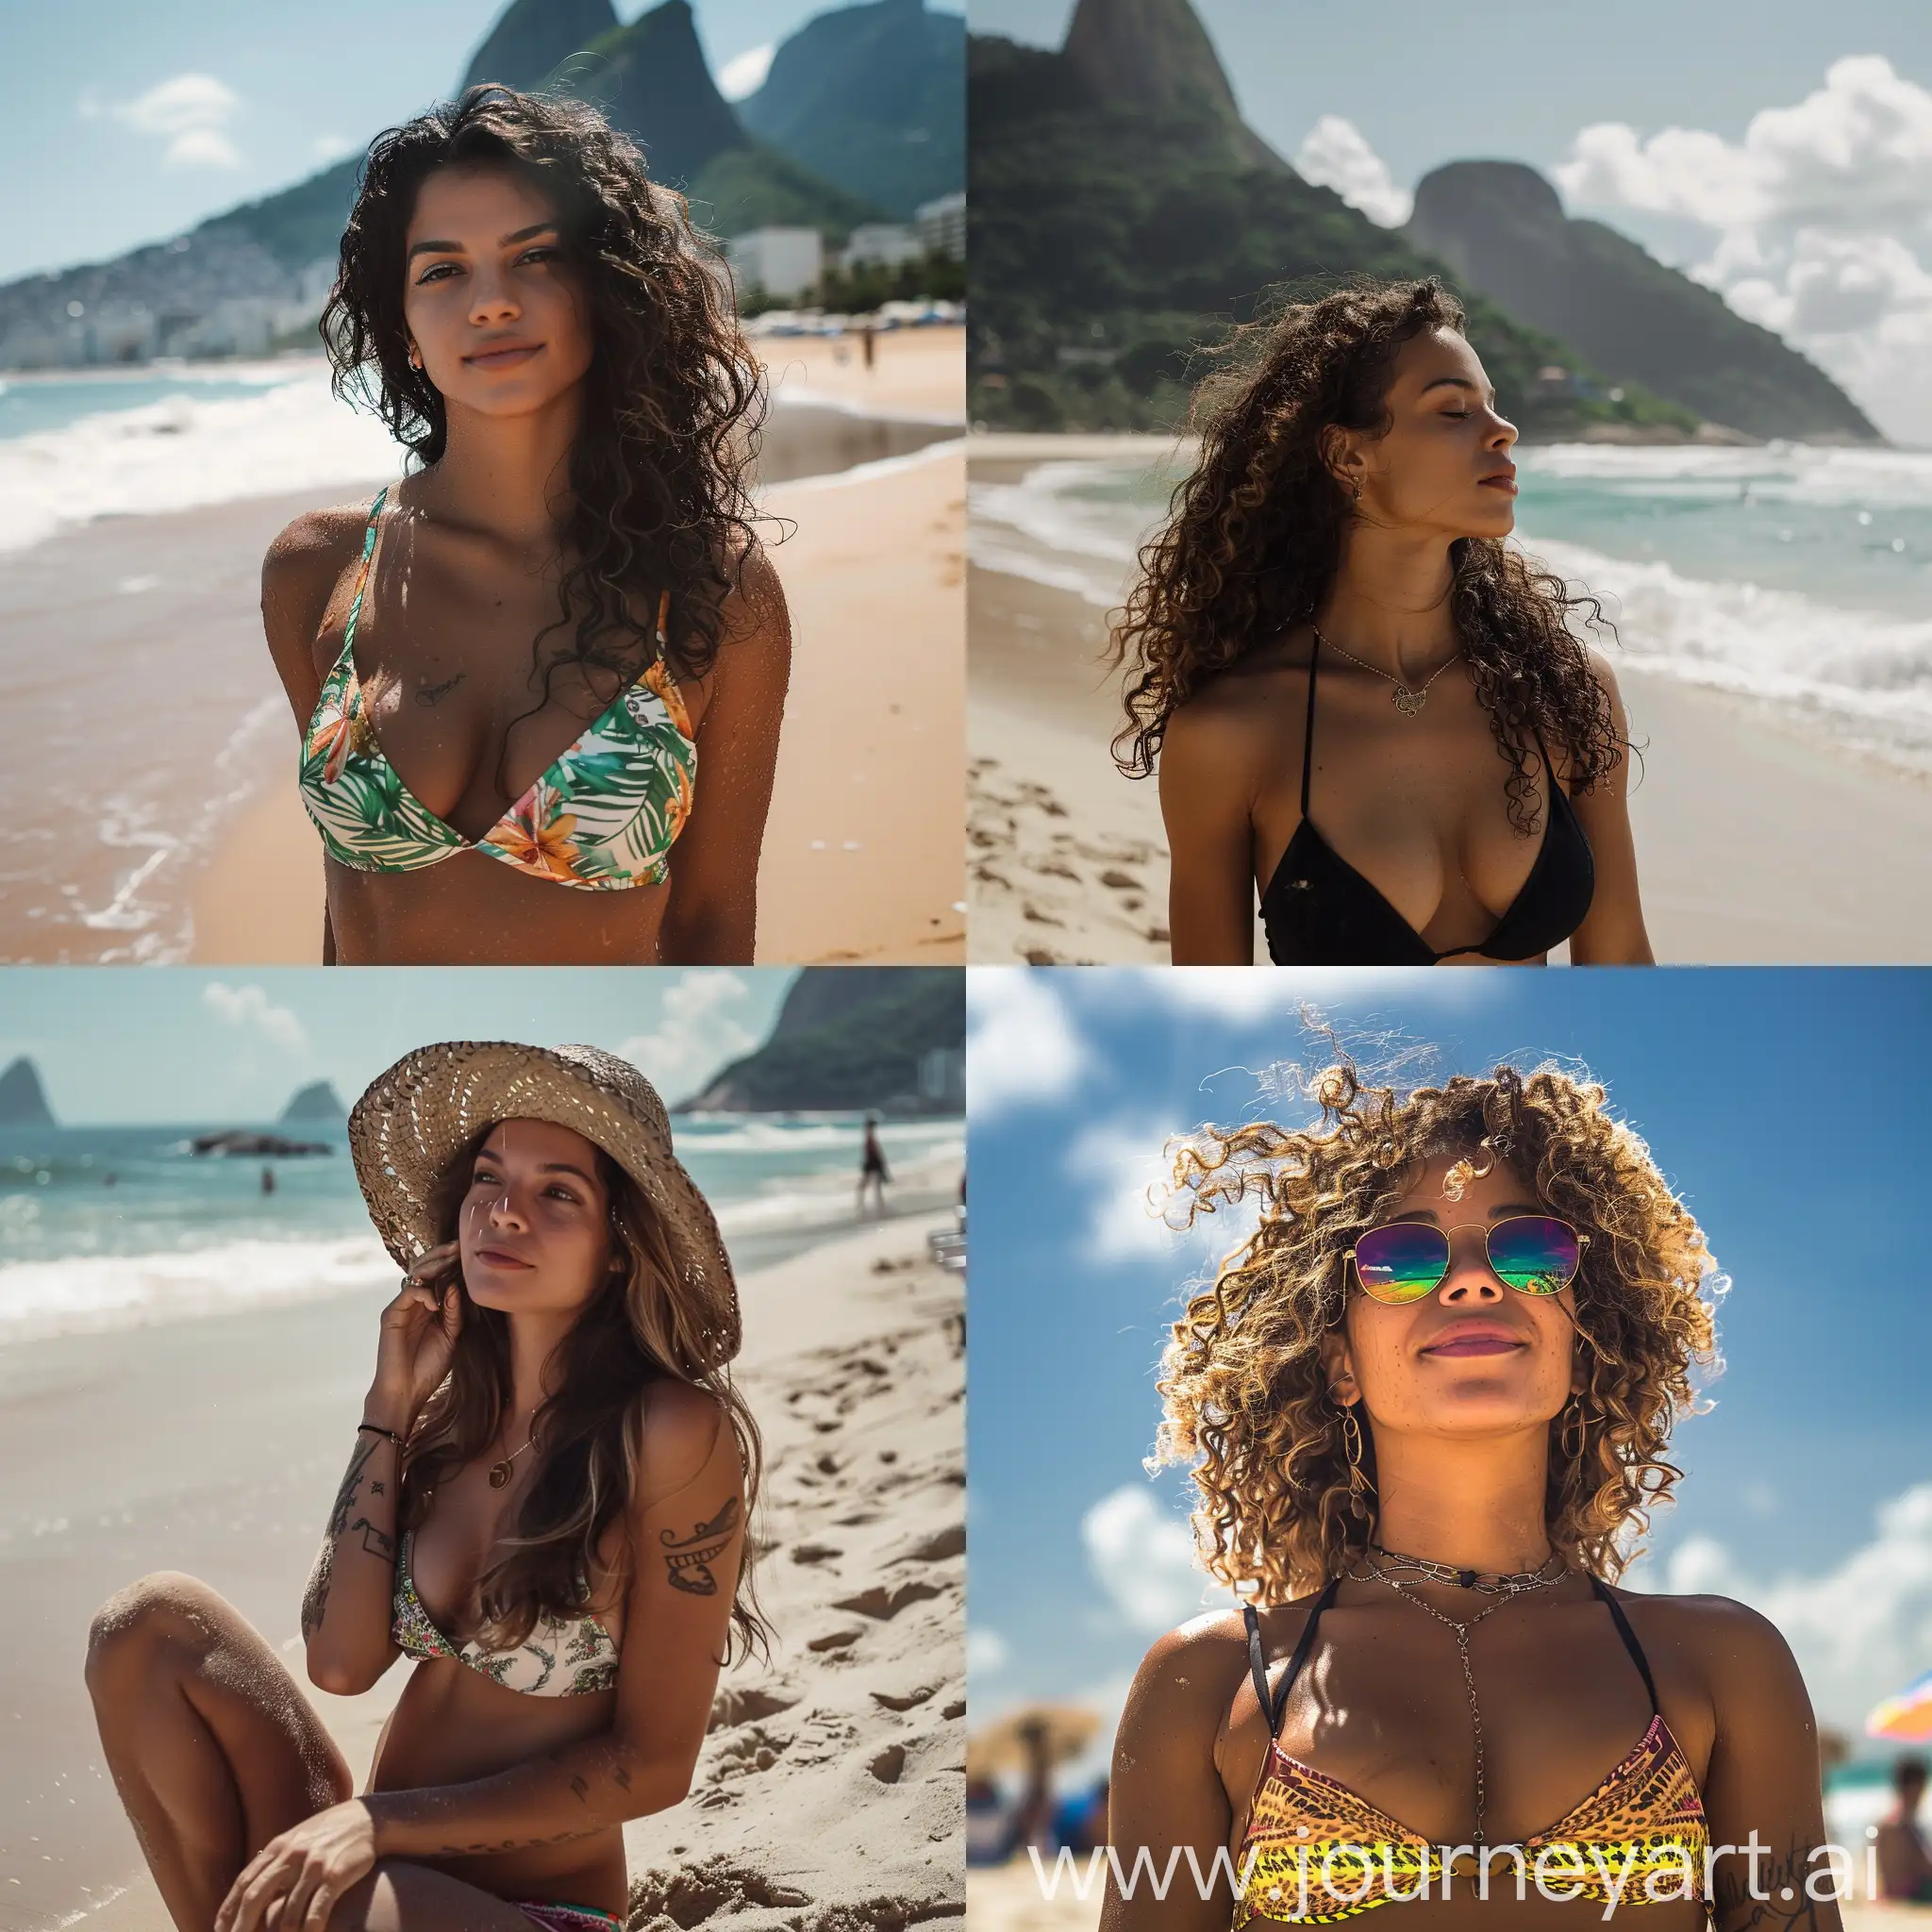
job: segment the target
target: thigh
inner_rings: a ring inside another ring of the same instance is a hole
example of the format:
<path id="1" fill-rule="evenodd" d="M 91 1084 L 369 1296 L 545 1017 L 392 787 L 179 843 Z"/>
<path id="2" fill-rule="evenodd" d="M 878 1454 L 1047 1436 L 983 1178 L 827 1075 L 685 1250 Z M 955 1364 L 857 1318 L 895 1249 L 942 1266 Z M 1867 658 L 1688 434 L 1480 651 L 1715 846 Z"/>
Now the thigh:
<path id="1" fill-rule="evenodd" d="M 532 1923 L 517 1907 L 487 1891 L 427 1866 L 402 1859 L 385 1858 L 362 1880 L 347 1890 L 330 1912 L 326 1932 L 536 1932 Z"/>
<path id="2" fill-rule="evenodd" d="M 97 1615 L 90 1644 L 88 1674 L 98 1708 L 113 1713 L 114 1740 L 102 1730 L 111 1755 L 149 1757 L 158 1783 L 178 1768 L 168 1761 L 178 1748 L 165 1712 L 168 1700 L 185 1698 L 225 1758 L 242 1808 L 242 1861 L 297 1822 L 351 1795 L 354 1784 L 347 1762 L 285 1665 L 247 1620 L 212 1588 L 182 1573 L 158 1573 L 119 1592 Z"/>

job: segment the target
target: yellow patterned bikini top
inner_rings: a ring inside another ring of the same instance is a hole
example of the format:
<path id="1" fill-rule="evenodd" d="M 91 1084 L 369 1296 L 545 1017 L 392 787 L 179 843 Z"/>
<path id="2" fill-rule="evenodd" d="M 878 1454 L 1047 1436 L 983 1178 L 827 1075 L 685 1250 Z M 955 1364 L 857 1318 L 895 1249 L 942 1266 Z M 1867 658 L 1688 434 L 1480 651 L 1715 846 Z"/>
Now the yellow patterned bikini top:
<path id="1" fill-rule="evenodd" d="M 1234 1932 L 1255 1921 L 1295 1924 L 1337 1923 L 1386 1904 L 1441 1895 L 1447 1847 L 1435 1846 L 1343 1784 L 1283 1752 L 1277 1738 L 1292 1685 L 1313 1648 L 1320 1616 L 1335 1598 L 1339 1576 L 1317 1597 L 1280 1684 L 1270 1696 L 1258 1621 L 1252 1606 L 1245 1608 L 1251 1672 L 1261 1707 L 1271 1715 L 1271 1742 L 1252 1801 L 1237 1871 L 1246 1874 L 1231 1923 Z M 1593 1792 L 1520 1847 L 1527 1884 L 1541 1883 L 1548 1895 L 1609 1905 L 1702 1899 L 1708 1835 L 1703 1807 L 1690 1766 L 1659 1710 L 1653 1674 L 1622 1607 L 1593 1575 L 1591 1589 L 1604 1601 L 1650 1695 L 1653 1715 L 1648 1729 Z M 1518 1862 L 1500 1847 L 1488 1847 L 1490 1883 L 1515 1890 Z M 1455 1872 L 1455 1882 L 1474 1887 L 1476 1874 L 1467 1859 Z"/>

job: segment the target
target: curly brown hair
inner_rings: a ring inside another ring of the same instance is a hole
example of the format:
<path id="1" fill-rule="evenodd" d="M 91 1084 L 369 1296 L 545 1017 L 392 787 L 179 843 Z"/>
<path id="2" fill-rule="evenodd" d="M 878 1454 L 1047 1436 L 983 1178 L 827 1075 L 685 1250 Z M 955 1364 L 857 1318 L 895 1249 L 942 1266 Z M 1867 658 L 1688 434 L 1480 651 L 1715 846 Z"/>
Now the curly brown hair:
<path id="1" fill-rule="evenodd" d="M 1340 569 L 1344 533 L 1356 509 L 1322 453 L 1327 426 L 1386 434 L 1393 364 L 1405 342 L 1430 330 L 1464 330 L 1461 304 L 1436 280 L 1384 283 L 1366 278 L 1311 302 L 1277 304 L 1275 312 L 1233 329 L 1194 395 L 1190 419 L 1201 441 L 1195 468 L 1175 487 L 1167 524 L 1140 552 L 1140 573 L 1111 642 L 1112 662 L 1126 671 L 1123 698 L 1128 721 L 1112 741 L 1116 762 L 1129 777 L 1152 774 L 1171 715 L 1224 671 L 1316 616 Z M 1532 755 L 1538 738 L 1563 759 L 1571 791 L 1588 791 L 1626 755 L 1607 693 L 1567 620 L 1574 609 L 1601 625 L 1601 603 L 1587 594 L 1572 597 L 1563 579 L 1497 541 L 1465 538 L 1452 543 L 1451 612 L 1474 685 L 1510 773 L 1505 787 L 1509 820 L 1521 834 L 1540 824 Z"/>
<path id="2" fill-rule="evenodd" d="M 769 1651 L 772 1632 L 758 1607 L 753 1574 L 758 1545 L 750 1527 L 761 1486 L 761 1439 L 750 1408 L 717 1358 L 716 1342 L 676 1289 L 679 1271 L 661 1224 L 634 1179 L 601 1148 L 595 1165 L 608 1191 L 612 1249 L 625 1262 L 580 1312 L 561 1343 L 558 1384 L 534 1416 L 532 1437 L 540 1461 L 508 1529 L 508 1552 L 479 1576 L 480 1640 L 495 1650 L 513 1649 L 525 1642 L 538 1620 L 580 1615 L 576 1586 L 608 1524 L 627 1507 L 636 1489 L 639 1417 L 652 1385 L 671 1378 L 701 1390 L 716 1402 L 734 1438 L 745 1479 L 741 1557 L 731 1616 L 733 1641 L 741 1655 Z M 508 1317 L 472 1300 L 458 1273 L 463 1315 L 448 1377 L 425 1405 L 405 1449 L 398 1506 L 399 1529 L 421 1526 L 438 1486 L 493 1444 L 513 1394 Z M 461 1202 L 490 1127 L 476 1134 L 444 1173 L 434 1200 L 440 1240 L 456 1241 Z M 626 1544 L 615 1591 L 627 1591 L 639 1554 Z"/>
<path id="3" fill-rule="evenodd" d="M 374 139 L 340 248 L 340 272 L 320 323 L 339 396 L 375 408 L 396 439 L 426 465 L 439 460 L 447 441 L 446 404 L 425 372 L 411 364 L 404 311 L 407 230 L 424 180 L 441 167 L 509 169 L 530 183 L 557 208 L 564 249 L 587 290 L 593 351 L 569 475 L 575 504 L 562 541 L 571 561 L 558 585 L 559 614 L 536 641 L 575 620 L 575 648 L 546 667 L 545 682 L 567 660 L 632 684 L 657 655 L 655 632 L 632 612 L 654 613 L 659 591 L 673 594 L 667 651 L 675 675 L 702 676 L 720 648 L 723 603 L 737 584 L 756 533 L 747 474 L 766 400 L 761 375 L 741 331 L 714 245 L 692 226 L 684 198 L 649 180 L 638 146 L 587 104 L 482 83 Z"/>
<path id="4" fill-rule="evenodd" d="M 1353 1507 L 1341 1409 L 1329 1396 L 1321 1343 L 1342 1326 L 1349 1297 L 1345 1257 L 1359 1235 L 1390 1212 L 1435 1155 L 1499 1157 L 1589 1240 L 1573 1291 L 1577 1329 L 1591 1358 L 1580 1443 L 1569 1454 L 1553 1421 L 1545 1515 L 1550 1542 L 1571 1565 L 1609 1579 L 1619 1575 L 1682 1473 L 1662 1455 L 1675 1416 L 1694 1408 L 1691 1370 L 1718 1373 L 1713 1307 L 1723 1286 L 1698 1224 L 1670 1189 L 1639 1135 L 1607 1110 L 1604 1088 L 1546 1066 L 1525 1074 L 1505 1064 L 1487 1078 L 1460 1075 L 1407 1093 L 1368 1085 L 1346 1058 L 1303 1083 L 1321 1114 L 1307 1129 L 1264 1123 L 1200 1132 L 1171 1145 L 1174 1194 L 1187 1221 L 1258 1195 L 1259 1228 L 1224 1261 L 1212 1285 L 1191 1296 L 1164 1351 L 1158 1386 L 1165 1407 L 1154 1463 L 1191 1462 L 1200 1498 L 1192 1519 L 1202 1561 L 1212 1576 L 1266 1603 L 1284 1602 L 1345 1571 L 1364 1554 L 1373 1527 Z M 1374 1476 L 1373 1430 L 1362 1427 L 1361 1464 L 1371 1487 Z"/>

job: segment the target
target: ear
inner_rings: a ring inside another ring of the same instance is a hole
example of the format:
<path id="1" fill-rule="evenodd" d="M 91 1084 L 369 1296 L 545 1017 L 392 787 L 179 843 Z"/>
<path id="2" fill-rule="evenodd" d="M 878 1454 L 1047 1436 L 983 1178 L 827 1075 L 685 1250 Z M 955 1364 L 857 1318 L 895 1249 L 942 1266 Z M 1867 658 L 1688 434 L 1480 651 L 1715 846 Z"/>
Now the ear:
<path id="1" fill-rule="evenodd" d="M 1345 1330 L 1336 1329 L 1325 1336 L 1320 1346 L 1319 1356 L 1324 1380 L 1337 1405 L 1346 1407 L 1361 1399 L 1361 1392 L 1353 1367 L 1351 1347 Z"/>
<path id="2" fill-rule="evenodd" d="M 1341 491 L 1352 498 L 1359 496 L 1367 467 L 1366 460 L 1350 432 L 1332 423 L 1323 427 L 1318 436 L 1318 449 L 1323 461 Z"/>

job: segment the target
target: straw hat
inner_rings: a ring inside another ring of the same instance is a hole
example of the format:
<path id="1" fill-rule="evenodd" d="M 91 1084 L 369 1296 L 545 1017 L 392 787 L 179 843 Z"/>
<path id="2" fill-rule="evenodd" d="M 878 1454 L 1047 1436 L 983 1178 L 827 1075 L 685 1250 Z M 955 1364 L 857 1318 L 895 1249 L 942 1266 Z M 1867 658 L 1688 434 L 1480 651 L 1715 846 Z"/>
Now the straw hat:
<path id="1" fill-rule="evenodd" d="M 675 1156 L 666 1109 L 657 1091 L 635 1066 L 597 1047 L 580 1044 L 543 1048 L 512 1042 L 450 1041 L 425 1046 L 408 1055 L 372 1083 L 350 1112 L 348 1134 L 357 1176 L 377 1230 L 391 1255 L 407 1269 L 438 1240 L 430 1202 L 451 1163 L 475 1137 L 504 1119 L 536 1119 L 568 1127 L 607 1152 L 636 1182 L 665 1230 L 682 1290 L 692 1298 L 713 1346 L 712 1365 L 730 1359 L 741 1344 L 741 1324 L 732 1271 L 708 1204 Z"/>
<path id="2" fill-rule="evenodd" d="M 968 1775 L 988 1777 L 1003 1772 L 1030 1769 L 1037 1747 L 1049 1764 L 1058 1765 L 1079 1756 L 1094 1739 L 1100 1727 L 1100 1715 L 1085 1707 L 1064 1704 L 1034 1704 L 1010 1713 L 969 1736 L 967 1746 Z"/>

